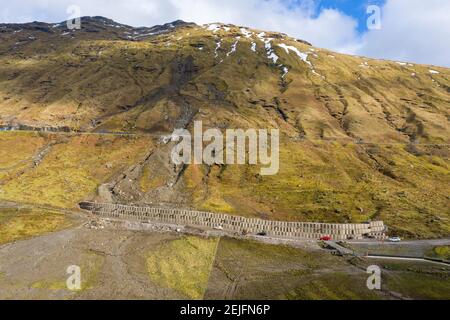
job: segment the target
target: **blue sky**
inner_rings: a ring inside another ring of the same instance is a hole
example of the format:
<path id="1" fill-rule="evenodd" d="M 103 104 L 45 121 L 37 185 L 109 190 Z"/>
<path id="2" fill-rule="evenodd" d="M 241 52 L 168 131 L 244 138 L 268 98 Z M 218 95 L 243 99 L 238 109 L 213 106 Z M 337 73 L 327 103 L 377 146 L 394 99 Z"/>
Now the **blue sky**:
<path id="1" fill-rule="evenodd" d="M 15 0 L 2 3 L 0 7 L 0 22 L 27 22 L 31 21 L 60 22 L 68 19 L 67 8 L 71 5 L 79 6 L 82 16 L 101 15 L 132 26 L 151 26 L 179 19 L 195 22 L 199 24 L 214 22 L 230 23 L 259 29 L 283 32 L 295 37 L 306 40 L 317 46 L 344 53 L 362 55 L 377 58 L 445 66 L 450 67 L 450 16 L 450 0 L 125 0 Z M 369 5 L 378 5 L 381 12 L 381 30 L 367 30 L 367 16 L 366 10 Z"/>
<path id="2" fill-rule="evenodd" d="M 353 17 L 358 23 L 358 27 L 357 29 L 359 33 L 367 31 L 367 17 L 366 10 L 369 5 L 377 5 L 381 7 L 385 4 L 385 0 L 320 0 L 317 5 L 318 7 L 317 13 L 321 11 L 328 8 L 339 10 L 349 16 Z"/>

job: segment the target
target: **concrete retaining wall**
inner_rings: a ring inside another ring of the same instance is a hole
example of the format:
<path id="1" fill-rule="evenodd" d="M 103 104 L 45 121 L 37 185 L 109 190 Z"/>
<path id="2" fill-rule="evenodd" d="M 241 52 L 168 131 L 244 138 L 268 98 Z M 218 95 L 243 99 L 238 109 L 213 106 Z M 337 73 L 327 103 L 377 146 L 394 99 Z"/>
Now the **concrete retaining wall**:
<path id="1" fill-rule="evenodd" d="M 324 236 L 331 236 L 333 240 L 362 239 L 367 236 L 373 236 L 379 238 L 384 237 L 385 226 L 383 222 L 373 222 L 366 224 L 333 224 L 317 223 L 272 221 L 213 213 L 179 209 L 170 209 L 151 207 L 141 207 L 111 204 L 83 202 L 79 204 L 82 209 L 91 211 L 95 215 L 106 218 L 111 218 L 124 219 L 142 222 L 152 223 L 164 223 L 195 227 L 214 228 L 223 228 L 223 230 L 232 232 L 254 234 L 264 232 L 269 236 L 274 237 L 298 239 L 312 239 L 317 240 Z"/>

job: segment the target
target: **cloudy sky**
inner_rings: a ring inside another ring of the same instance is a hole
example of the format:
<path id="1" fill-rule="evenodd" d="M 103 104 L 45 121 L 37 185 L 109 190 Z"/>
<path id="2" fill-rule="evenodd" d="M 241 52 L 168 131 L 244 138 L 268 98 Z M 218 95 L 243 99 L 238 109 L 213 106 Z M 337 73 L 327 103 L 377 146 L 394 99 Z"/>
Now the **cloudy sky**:
<path id="1" fill-rule="evenodd" d="M 266 30 L 279 31 L 312 42 L 315 46 L 327 48 L 341 52 L 380 58 L 446 66 L 450 67 L 450 0 L 15 0 L 7 2 L 3 0 L 0 8 L 0 23 L 37 21 L 58 22 L 68 19 L 67 8 L 71 5 L 79 6 L 82 16 L 101 15 L 131 26 L 151 26 L 179 19 L 198 23 L 221 22 L 237 24 Z M 373 11 L 367 14 L 367 8 L 372 5 L 378 5 L 381 11 L 380 29 L 368 28 L 367 21 L 373 22 Z"/>

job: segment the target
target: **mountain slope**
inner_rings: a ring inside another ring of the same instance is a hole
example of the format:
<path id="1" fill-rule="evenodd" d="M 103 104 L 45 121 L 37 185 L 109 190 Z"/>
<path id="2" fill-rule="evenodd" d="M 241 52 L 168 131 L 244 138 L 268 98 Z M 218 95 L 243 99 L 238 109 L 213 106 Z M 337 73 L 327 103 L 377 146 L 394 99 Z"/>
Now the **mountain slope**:
<path id="1" fill-rule="evenodd" d="M 109 177 L 101 189 L 111 193 L 106 198 L 121 202 L 164 203 L 207 210 L 276 219 L 319 221 L 364 221 L 368 219 L 384 219 L 397 233 L 418 237 L 450 235 L 449 141 L 450 69 L 349 56 L 313 47 L 309 43 L 278 33 L 266 32 L 220 23 L 201 26 L 180 21 L 151 28 L 132 28 L 101 17 L 84 17 L 81 30 L 68 31 L 64 23 L 55 25 L 36 23 L 21 25 L 0 25 L 0 124 L 4 126 L 22 125 L 88 132 L 123 132 L 154 135 L 157 146 L 147 158 L 135 162 L 122 177 L 115 175 Z M 203 120 L 204 127 L 233 128 L 280 128 L 282 134 L 280 173 L 273 177 L 260 177 L 256 166 L 189 166 L 175 169 L 169 162 L 170 145 L 160 143 L 158 136 L 170 134 L 175 128 L 192 128 L 193 120 Z M 17 184 L 32 183 L 39 174 L 40 166 L 32 173 L 26 172 L 15 185 L 10 180 L 2 182 L 3 198 L 11 200 L 36 201 L 16 194 Z"/>

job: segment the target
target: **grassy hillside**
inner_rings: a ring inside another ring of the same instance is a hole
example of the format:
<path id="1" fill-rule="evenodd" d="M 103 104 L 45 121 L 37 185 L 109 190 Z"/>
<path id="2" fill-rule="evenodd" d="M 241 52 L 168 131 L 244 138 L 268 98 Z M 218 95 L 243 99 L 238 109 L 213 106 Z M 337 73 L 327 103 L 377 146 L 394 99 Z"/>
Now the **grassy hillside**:
<path id="1" fill-rule="evenodd" d="M 193 120 L 202 120 L 205 128 L 279 128 L 281 132 L 280 173 L 272 177 L 261 177 L 257 166 L 193 166 L 174 168 L 168 161 L 169 148 L 148 137 L 74 136 L 45 150 L 49 138 L 30 134 L 0 133 L 0 199 L 41 203 L 65 207 L 75 206 L 78 201 L 95 197 L 97 188 L 104 183 L 112 184 L 112 199 L 119 202 L 168 203 L 205 210 L 274 219 L 338 222 L 359 222 L 371 219 L 383 219 L 394 233 L 409 237 L 441 237 L 450 235 L 450 182 L 449 143 L 450 69 L 337 54 L 285 35 L 221 24 L 200 26 L 180 22 L 151 29 L 136 29 L 98 18 L 82 18 L 82 30 L 68 32 L 64 25 L 31 24 L 23 25 L 2 25 L 0 36 L 0 125 L 48 126 L 87 132 L 128 132 L 160 136 L 170 134 L 174 128 L 192 128 Z M 39 151 L 44 151 L 43 159 L 30 169 L 30 163 Z M 12 145 L 22 146 L 9 157 Z"/>
<path id="2" fill-rule="evenodd" d="M 161 286 L 170 288 L 181 293 L 191 299 L 202 299 L 206 289 L 217 249 L 219 239 L 205 239 L 194 237 L 186 237 L 163 245 L 155 251 L 149 253 L 146 264 L 150 279 Z"/>
<path id="3" fill-rule="evenodd" d="M 30 238 L 44 234 L 54 232 L 71 226 L 75 223 L 72 219 L 60 213 L 47 210 L 37 209 L 6 209 L 2 208 L 0 211 L 0 246 L 7 243 Z"/>
<path id="4" fill-rule="evenodd" d="M 13 169 L 6 169 L 3 177 L 0 181 L 0 199 L 19 202 L 49 205 L 64 208 L 75 208 L 81 200 L 97 196 L 97 190 L 101 184 L 116 176 L 121 175 L 133 164 L 142 160 L 152 147 L 152 140 L 146 137 L 83 135 L 65 135 L 26 133 L 8 133 L 0 133 L 0 150 L 6 150 L 8 143 L 15 142 L 18 148 L 24 147 L 16 157 L 22 156 L 15 161 L 20 161 L 24 166 L 22 170 Z M 37 150 L 29 150 L 36 142 L 46 146 L 46 151 L 40 159 L 31 160 L 38 157 L 30 152 Z"/>

